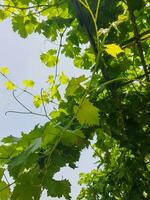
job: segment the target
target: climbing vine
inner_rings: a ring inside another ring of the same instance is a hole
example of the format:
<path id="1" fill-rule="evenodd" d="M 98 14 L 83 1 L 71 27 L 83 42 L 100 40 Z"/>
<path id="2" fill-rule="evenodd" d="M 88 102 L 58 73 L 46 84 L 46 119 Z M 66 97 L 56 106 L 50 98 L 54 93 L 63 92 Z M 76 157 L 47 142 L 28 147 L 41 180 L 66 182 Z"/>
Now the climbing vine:
<path id="1" fill-rule="evenodd" d="M 24 38 L 37 32 L 53 42 L 59 42 L 58 49 L 51 49 L 41 54 L 40 58 L 42 63 L 49 68 L 55 68 L 55 73 L 47 76 L 47 88 L 42 89 L 38 94 L 33 94 L 31 89 L 35 84 L 33 80 L 23 80 L 22 85 L 18 85 L 9 79 L 9 68 L 4 66 L 0 67 L 0 74 L 5 80 L 6 89 L 12 91 L 13 97 L 22 107 L 25 111 L 9 111 L 5 114 L 13 113 L 39 115 L 47 120 L 43 126 L 36 125 L 29 133 L 22 132 L 20 137 L 9 136 L 2 139 L 0 149 L 0 200 L 24 200 L 39 200 L 43 191 L 47 190 L 47 196 L 71 199 L 70 192 L 70 183 L 67 179 L 55 180 L 54 176 L 63 166 L 68 166 L 74 169 L 80 157 L 80 152 L 86 147 L 91 146 L 98 160 L 96 169 L 88 174 L 81 174 L 79 184 L 84 185 L 77 199 L 98 199 L 107 200 L 111 199 L 130 200 L 149 199 L 150 195 L 150 116 L 150 96 L 149 59 L 150 31 L 149 27 L 150 13 L 150 4 L 148 0 L 71 0 L 31 0 L 20 0 L 16 1 L 4 0 L 0 2 L 0 20 L 10 19 L 12 23 L 12 29 Z M 73 59 L 74 66 L 91 72 L 89 77 L 83 75 L 71 78 L 62 73 L 58 74 L 58 66 L 60 54 Z M 43 107 L 43 113 L 34 112 L 22 103 L 16 93 L 19 90 L 33 97 L 33 103 L 36 108 Z M 47 110 L 46 104 L 55 104 L 55 110 L 51 111 Z M 13 180 L 12 184 L 7 181 L 6 171 Z M 95 145 L 91 145 L 91 138 L 96 137 Z M 64 94 L 59 91 L 63 84 Z"/>

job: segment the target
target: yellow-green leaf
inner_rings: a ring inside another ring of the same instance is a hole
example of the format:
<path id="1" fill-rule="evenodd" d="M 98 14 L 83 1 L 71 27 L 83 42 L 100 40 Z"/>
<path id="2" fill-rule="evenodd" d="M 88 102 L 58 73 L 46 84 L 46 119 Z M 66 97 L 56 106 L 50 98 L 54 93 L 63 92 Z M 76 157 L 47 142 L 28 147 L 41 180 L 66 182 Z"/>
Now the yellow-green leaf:
<path id="1" fill-rule="evenodd" d="M 80 104 L 82 105 L 76 106 L 74 107 L 74 111 L 76 115 L 76 117 L 80 123 L 82 125 L 86 124 L 90 126 L 97 125 L 99 124 L 99 109 L 92 104 L 88 99 L 86 99 Z"/>
<path id="2" fill-rule="evenodd" d="M 48 52 L 44 53 L 40 56 L 40 58 L 42 62 L 43 63 L 48 67 L 54 67 L 58 61 L 57 56 L 56 57 L 57 50 L 53 49 L 50 49 Z"/>
<path id="3" fill-rule="evenodd" d="M 4 66 L 2 67 L 0 67 L 0 71 L 2 74 L 6 75 L 10 72 L 9 71 L 8 67 Z"/>
<path id="4" fill-rule="evenodd" d="M 0 181 L 0 189 L 5 188 L 5 189 L 0 192 L 0 200 L 6 200 L 10 199 L 10 190 L 8 184 L 7 185 L 4 181 Z"/>
<path id="5" fill-rule="evenodd" d="M 50 90 L 50 94 L 51 98 L 55 98 L 59 100 L 61 99 L 61 97 L 58 89 L 59 85 L 55 85 L 51 87 Z"/>
<path id="6" fill-rule="evenodd" d="M 76 91 L 80 86 L 80 84 L 86 80 L 86 78 L 83 74 L 83 76 L 81 76 L 77 78 L 73 78 L 70 80 L 66 90 L 66 96 L 74 96 Z"/>
<path id="7" fill-rule="evenodd" d="M 22 82 L 25 87 L 32 88 L 34 85 L 35 84 L 33 80 L 23 80 Z"/>
<path id="8" fill-rule="evenodd" d="M 14 83 L 10 81 L 8 81 L 3 84 L 5 85 L 7 90 L 14 90 L 15 88 L 16 87 Z"/>
<path id="9" fill-rule="evenodd" d="M 116 58 L 118 54 L 122 53 L 123 52 L 124 52 L 119 45 L 118 45 L 114 43 L 112 44 L 104 45 L 105 47 L 105 51 L 112 56 Z"/>
<path id="10" fill-rule="evenodd" d="M 54 84 L 55 80 L 54 81 L 54 76 L 53 75 L 49 75 L 48 78 L 47 82 L 50 84 Z"/>
<path id="11" fill-rule="evenodd" d="M 69 80 L 69 79 L 64 73 L 63 71 L 59 76 L 59 80 L 61 84 L 67 84 Z"/>

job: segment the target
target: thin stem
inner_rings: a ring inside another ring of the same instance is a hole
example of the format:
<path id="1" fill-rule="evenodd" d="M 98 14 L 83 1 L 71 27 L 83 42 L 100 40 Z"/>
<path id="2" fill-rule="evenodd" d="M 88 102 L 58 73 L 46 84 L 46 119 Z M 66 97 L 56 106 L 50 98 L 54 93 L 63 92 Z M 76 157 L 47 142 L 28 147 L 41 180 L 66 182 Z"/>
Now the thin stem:
<path id="1" fill-rule="evenodd" d="M 14 6 L 6 4 L 7 5 L 1 4 L 0 3 L 0 7 L 9 8 L 14 8 L 20 10 L 27 10 L 35 8 L 44 7 L 48 7 L 55 6 L 57 5 L 41 5 L 43 4 L 39 5 L 32 6 L 26 7 L 22 7 Z"/>
<path id="2" fill-rule="evenodd" d="M 146 75 L 147 82 L 148 82 L 150 81 L 147 68 L 146 62 L 144 56 L 142 44 L 140 39 L 140 35 L 138 29 L 136 21 L 133 10 L 132 9 L 130 5 L 129 1 L 127 1 L 127 5 L 129 10 L 130 17 L 132 24 L 134 33 L 135 39 L 139 53 L 140 59 L 141 59 L 141 63 L 143 67 L 143 69 Z"/>
<path id="3" fill-rule="evenodd" d="M 55 69 L 55 79 L 54 79 L 56 83 L 56 79 L 58 75 L 58 65 L 59 57 L 62 45 L 62 42 L 64 34 L 67 29 L 67 26 L 62 33 L 60 35 L 60 41 L 58 49 L 56 62 Z"/>
<path id="4" fill-rule="evenodd" d="M 102 0 L 98 0 L 96 9 L 95 20 L 97 23 L 99 9 L 100 5 L 100 1 Z"/>
<path id="5" fill-rule="evenodd" d="M 46 117 L 50 120 L 49 116 L 48 116 L 46 108 L 44 103 L 43 94 L 43 89 L 41 89 L 41 98 L 43 107 L 45 114 Z"/>
<path id="6" fill-rule="evenodd" d="M 8 188 L 14 184 L 15 184 L 16 181 L 13 182 L 4 187 L 0 189 L 0 193 L 1 192 Z"/>
<path id="7" fill-rule="evenodd" d="M 5 172 L 3 175 L 8 185 L 10 185 L 10 184 L 5 174 Z"/>
<path id="8" fill-rule="evenodd" d="M 29 112 L 31 112 L 31 110 L 25 106 L 22 102 L 21 103 L 15 95 L 15 89 L 13 92 L 13 96 L 16 101 L 24 108 Z"/>

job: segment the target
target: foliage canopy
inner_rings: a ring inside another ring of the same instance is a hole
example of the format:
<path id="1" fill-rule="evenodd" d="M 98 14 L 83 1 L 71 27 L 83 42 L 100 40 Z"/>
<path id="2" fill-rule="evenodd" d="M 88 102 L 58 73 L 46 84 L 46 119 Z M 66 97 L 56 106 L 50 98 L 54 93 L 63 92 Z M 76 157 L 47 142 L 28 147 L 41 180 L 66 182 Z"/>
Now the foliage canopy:
<path id="1" fill-rule="evenodd" d="M 22 81 L 25 88 L 20 88 L 8 78 L 9 71 L 7 67 L 0 67 L 0 74 L 7 79 L 5 85 L 8 90 L 20 89 L 33 96 L 33 103 L 36 108 L 43 106 L 45 114 L 35 113 L 23 105 L 27 113 L 45 116 L 48 121 L 42 126 L 37 125 L 28 134 L 22 133 L 20 138 L 10 136 L 3 138 L 0 148 L 0 200 L 22 200 L 39 199 L 43 190 L 47 189 L 47 195 L 53 197 L 64 197 L 70 200 L 70 182 L 65 179 L 57 181 L 53 178 L 60 168 L 67 165 L 72 168 L 76 167 L 75 163 L 79 159 L 81 150 L 89 146 L 92 138 L 96 135 L 96 140 L 93 147 L 94 153 L 98 160 L 96 169 L 88 174 L 82 174 L 79 183 L 84 185 L 77 199 L 94 200 L 98 199 L 105 200 L 132 200 L 150 199 L 150 101 L 150 80 L 149 76 L 150 34 L 150 4 L 148 0 L 59 0 L 12 0 L 2 0 L 0 6 L 0 21 L 11 18 L 13 30 L 24 38 L 33 33 L 38 33 L 54 42 L 60 40 L 58 49 L 51 49 L 41 55 L 41 61 L 48 67 L 55 67 L 57 73 L 48 75 L 48 88 L 42 89 L 40 94 L 34 95 L 26 89 L 34 87 L 34 83 L 31 79 Z M 83 75 L 69 79 L 64 73 L 58 74 L 57 70 L 60 53 L 72 59 L 76 67 L 91 71 L 90 78 Z M 7 183 L 4 178 L 6 169 L 13 180 L 14 189 L 10 189 L 11 184 Z M 45 108 L 45 104 L 56 103 L 57 109 L 49 113 Z M 60 94 L 60 90 L 62 84 L 65 88 L 64 96 Z M 20 103 L 13 90 L 13 96 Z"/>

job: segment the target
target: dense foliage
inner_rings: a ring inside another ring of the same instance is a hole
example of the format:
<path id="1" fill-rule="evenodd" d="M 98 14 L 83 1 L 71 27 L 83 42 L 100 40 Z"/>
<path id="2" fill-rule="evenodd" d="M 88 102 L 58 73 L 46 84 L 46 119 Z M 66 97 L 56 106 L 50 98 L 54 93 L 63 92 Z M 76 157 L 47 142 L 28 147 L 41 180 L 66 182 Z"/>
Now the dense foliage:
<path id="1" fill-rule="evenodd" d="M 90 141 L 95 135 L 96 139 L 93 147 L 94 153 L 98 160 L 96 169 L 88 174 L 82 174 L 79 183 L 84 185 L 77 199 L 94 200 L 98 199 L 105 200 L 135 200 L 150 199 L 150 101 L 149 54 L 150 56 L 149 44 L 150 30 L 148 25 L 150 24 L 150 4 L 148 0 L 30 0 L 2 0 L 0 6 L 0 21 L 10 17 L 12 24 L 12 29 L 24 38 L 33 33 L 39 33 L 53 42 L 60 41 L 58 49 L 51 49 L 41 55 L 41 61 L 48 67 L 55 67 L 57 73 L 48 75 L 48 87 L 35 96 L 26 89 L 35 85 L 32 80 L 23 80 L 25 88 L 21 88 L 8 78 L 8 67 L 1 67 L 0 72 L 7 80 L 5 85 L 8 90 L 20 89 L 33 96 L 33 103 L 36 108 L 43 106 L 45 114 L 35 113 L 24 106 L 26 113 L 44 115 L 47 119 L 46 125 L 40 126 L 36 125 L 30 133 L 22 133 L 20 138 L 10 136 L 3 139 L 0 148 L 0 200 L 22 200 L 39 199 L 43 190 L 47 189 L 47 195 L 53 197 L 64 197 L 70 200 L 70 183 L 66 179 L 58 181 L 53 178 L 60 168 L 67 165 L 72 168 L 76 167 L 75 163 L 79 160 L 81 150 L 90 145 Z M 90 78 L 84 75 L 69 79 L 64 73 L 58 74 L 57 70 L 60 53 L 72 59 L 76 67 L 91 71 Z M 45 104 L 57 104 L 57 109 L 49 113 L 45 108 Z M 5 173 L 6 169 L 14 181 L 11 185 L 5 181 Z M 65 88 L 64 96 L 59 92 L 63 84 Z M 15 95 L 15 90 L 13 94 L 17 101 L 21 103 Z M 13 189 L 9 188 L 13 184 Z"/>

